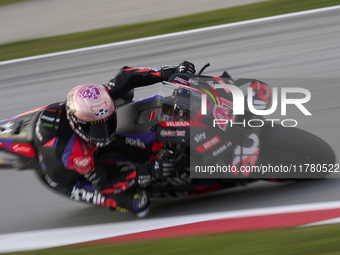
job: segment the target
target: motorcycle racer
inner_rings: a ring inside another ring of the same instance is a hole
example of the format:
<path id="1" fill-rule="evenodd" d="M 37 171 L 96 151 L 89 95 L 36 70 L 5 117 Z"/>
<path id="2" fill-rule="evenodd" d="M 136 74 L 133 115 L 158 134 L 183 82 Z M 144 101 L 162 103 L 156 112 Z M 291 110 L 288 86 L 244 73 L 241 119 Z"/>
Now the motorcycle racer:
<path id="1" fill-rule="evenodd" d="M 69 197 L 70 199 L 108 207 L 121 212 L 130 212 L 142 217 L 148 213 L 149 203 L 148 193 L 141 187 L 146 185 L 153 180 L 159 180 L 164 178 L 163 171 L 170 172 L 175 172 L 175 163 L 165 156 L 150 164 L 136 166 L 132 164 L 120 165 L 114 165 L 110 170 L 96 156 L 99 149 L 113 142 L 117 123 L 116 108 L 113 100 L 122 97 L 132 99 L 134 88 L 148 85 L 167 80 L 173 73 L 188 73 L 195 74 L 195 67 L 192 63 L 185 61 L 176 66 L 163 66 L 159 69 L 146 67 L 132 67 L 124 66 L 114 78 L 104 85 L 86 84 L 77 86 L 69 92 L 64 103 L 52 104 L 41 113 L 36 125 L 34 142 L 38 150 L 39 162 L 44 173 L 45 182 L 57 191 Z M 124 171 L 118 171 L 124 167 Z"/>

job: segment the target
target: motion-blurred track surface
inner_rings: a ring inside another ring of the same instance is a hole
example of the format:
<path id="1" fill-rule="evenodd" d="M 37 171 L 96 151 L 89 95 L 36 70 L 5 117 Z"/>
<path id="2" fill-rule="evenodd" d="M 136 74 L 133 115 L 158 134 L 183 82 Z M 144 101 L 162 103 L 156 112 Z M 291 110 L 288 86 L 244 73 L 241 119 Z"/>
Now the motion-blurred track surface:
<path id="1" fill-rule="evenodd" d="M 305 117 L 300 111 L 281 118 L 277 112 L 274 116 L 281 119 L 296 118 L 299 123 L 298 127 L 310 131 L 328 142 L 334 149 L 340 159 L 339 112 L 339 104 L 340 88 L 338 84 L 340 76 L 340 11 L 336 10 L 291 18 L 240 26 L 125 45 L 103 49 L 0 66 L 0 119 L 8 118 L 22 112 L 58 101 L 63 101 L 67 93 L 73 86 L 84 83 L 104 83 L 114 76 L 123 65 L 142 66 L 159 66 L 165 64 L 175 65 L 184 59 L 194 62 L 198 69 L 208 61 L 213 66 L 205 72 L 214 75 L 219 75 L 226 69 L 234 78 L 247 77 L 258 78 L 275 87 L 286 86 L 306 87 L 312 93 L 312 99 L 306 106 L 313 116 Z M 0 234 L 13 232 L 125 221 L 140 220 L 131 215 L 114 213 L 106 208 L 94 207 L 72 202 L 46 189 L 37 179 L 33 171 L 17 171 L 5 170 L 0 172 Z M 333 178 L 319 181 L 280 184 L 260 182 L 244 187 L 235 188 L 208 196 L 152 202 L 150 218 L 242 209 L 338 200 L 340 191 L 340 179 Z M 137 98 L 148 96 L 155 92 L 155 85 L 137 90 Z"/>

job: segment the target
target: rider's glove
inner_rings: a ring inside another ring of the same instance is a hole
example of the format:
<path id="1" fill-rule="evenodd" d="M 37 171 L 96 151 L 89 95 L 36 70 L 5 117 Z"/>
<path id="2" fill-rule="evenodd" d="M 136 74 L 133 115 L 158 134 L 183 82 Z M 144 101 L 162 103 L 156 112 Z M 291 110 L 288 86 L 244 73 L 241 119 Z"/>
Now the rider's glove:
<path id="1" fill-rule="evenodd" d="M 177 176 L 176 171 L 176 163 L 175 159 L 160 159 L 150 164 L 140 165 L 139 164 L 136 168 L 138 177 L 138 183 L 141 185 L 146 185 L 150 183 L 151 181 L 164 180 L 168 177 Z"/>
<path id="2" fill-rule="evenodd" d="M 196 70 L 195 71 L 195 67 L 193 63 L 187 61 L 183 61 L 183 62 L 179 64 L 175 71 L 175 73 L 184 73 L 195 74 Z"/>

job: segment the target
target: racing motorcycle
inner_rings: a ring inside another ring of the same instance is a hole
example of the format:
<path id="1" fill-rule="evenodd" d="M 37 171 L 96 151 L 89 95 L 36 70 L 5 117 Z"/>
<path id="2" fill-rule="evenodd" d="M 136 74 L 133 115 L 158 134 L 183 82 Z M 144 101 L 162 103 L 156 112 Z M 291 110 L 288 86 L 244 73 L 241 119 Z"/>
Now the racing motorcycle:
<path id="1" fill-rule="evenodd" d="M 176 176 L 171 175 L 163 180 L 153 182 L 147 186 L 151 197 L 164 197 L 192 195 L 245 184 L 259 180 L 271 180 L 275 181 L 296 180 L 324 177 L 335 164 L 335 155 L 331 147 L 323 140 L 312 134 L 294 127 L 286 127 L 274 122 L 266 122 L 260 117 L 253 114 L 245 104 L 243 116 L 234 114 L 233 94 L 230 86 L 240 87 L 246 84 L 252 89 L 252 105 L 259 110 L 268 109 L 271 103 L 270 89 L 266 83 L 255 79 L 242 79 L 234 80 L 225 70 L 221 76 L 212 76 L 202 75 L 203 70 L 210 64 L 206 64 L 197 75 L 181 73 L 172 75 L 169 80 L 160 85 L 157 94 L 150 97 L 134 101 L 126 100 L 122 98 L 116 100 L 118 123 L 115 139 L 110 145 L 100 149 L 98 156 L 106 165 L 128 162 L 141 163 L 152 162 L 165 153 L 177 163 Z M 35 128 L 39 115 L 48 105 L 13 117 L 0 122 L 0 150 L 13 156 L 0 158 L 0 169 L 34 169 L 44 182 L 43 172 L 34 143 Z M 240 123 L 251 123 L 255 118 L 259 125 L 240 125 Z"/>

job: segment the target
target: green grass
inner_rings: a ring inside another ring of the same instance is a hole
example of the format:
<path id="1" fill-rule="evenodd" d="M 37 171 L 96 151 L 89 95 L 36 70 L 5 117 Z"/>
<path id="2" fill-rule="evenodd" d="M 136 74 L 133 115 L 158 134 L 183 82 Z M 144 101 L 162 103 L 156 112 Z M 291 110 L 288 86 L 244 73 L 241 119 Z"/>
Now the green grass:
<path id="1" fill-rule="evenodd" d="M 14 4 L 22 2 L 33 1 L 31 0 L 0 0 L 0 7 L 2 6 Z"/>
<path id="2" fill-rule="evenodd" d="M 0 61 L 36 55 L 97 45 L 162 34 L 222 24 L 252 19 L 312 9 L 336 5 L 340 4 L 340 0 L 275 0 L 230 8 L 175 18 L 152 22 L 143 23 L 114 27 L 58 36 L 12 43 L 0 45 Z"/>
<path id="3" fill-rule="evenodd" d="M 287 228 L 259 231 L 254 231 L 231 233 L 204 235 L 193 236 L 135 242 L 134 243 L 83 245 L 84 246 L 68 246 L 29 252 L 21 252 L 17 254 L 23 255 L 36 254 L 50 254 L 54 255 L 61 254 L 65 255 L 106 254 L 118 254 L 130 255 L 139 254 L 158 255 L 167 254 L 186 255 L 193 254 L 197 255 L 218 254 L 231 254 L 235 255 L 242 254 L 273 254 L 277 255 L 296 254 L 308 254 L 312 255 L 321 254 L 340 254 L 340 225 L 325 226 L 308 228 Z"/>

